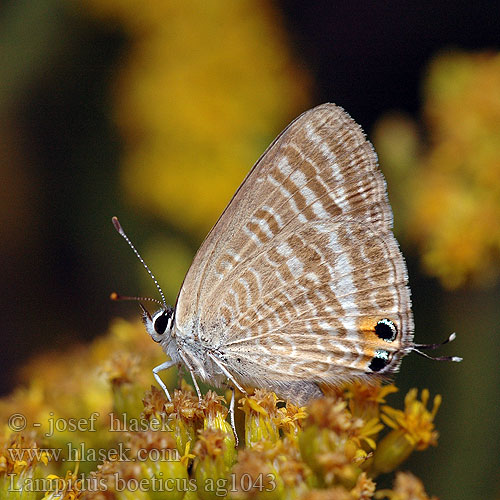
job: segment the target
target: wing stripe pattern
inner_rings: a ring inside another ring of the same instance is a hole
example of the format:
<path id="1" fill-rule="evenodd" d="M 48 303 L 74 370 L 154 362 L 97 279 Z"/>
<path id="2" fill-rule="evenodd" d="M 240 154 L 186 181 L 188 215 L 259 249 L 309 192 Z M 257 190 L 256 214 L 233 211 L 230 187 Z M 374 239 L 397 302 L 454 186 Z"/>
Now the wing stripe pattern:
<path id="1" fill-rule="evenodd" d="M 223 357 L 227 369 L 245 383 L 263 381 L 283 387 L 289 382 L 309 380 L 331 383 L 365 373 L 372 357 L 382 341 L 373 333 L 376 322 L 385 316 L 395 322 L 400 334 L 390 347 L 394 357 L 394 370 L 412 340 L 413 324 L 405 263 L 392 232 L 392 214 L 387 198 L 384 178 L 378 169 L 376 155 L 360 128 L 342 109 L 332 104 L 326 104 L 304 113 L 277 138 L 255 165 L 200 248 L 186 277 L 177 301 L 175 316 L 176 333 L 181 338 L 208 338 L 211 344 Z"/>

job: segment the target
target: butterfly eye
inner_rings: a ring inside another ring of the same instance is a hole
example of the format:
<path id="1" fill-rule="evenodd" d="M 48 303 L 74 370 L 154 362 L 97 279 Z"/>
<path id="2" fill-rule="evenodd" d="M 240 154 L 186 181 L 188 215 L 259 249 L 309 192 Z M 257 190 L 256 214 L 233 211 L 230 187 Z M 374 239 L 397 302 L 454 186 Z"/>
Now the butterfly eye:
<path id="1" fill-rule="evenodd" d="M 368 366 L 369 369 L 375 372 L 379 371 L 386 367 L 390 363 L 389 355 L 388 351 L 384 350 L 377 350 L 369 365 Z"/>
<path id="2" fill-rule="evenodd" d="M 167 311 L 163 311 L 158 315 L 154 318 L 154 329 L 156 333 L 161 335 L 164 334 L 169 324 L 170 316 L 170 315 Z"/>
<path id="3" fill-rule="evenodd" d="M 393 321 L 385 318 L 379 321 L 378 321 L 375 327 L 375 332 L 378 337 L 383 340 L 390 342 L 394 341 L 397 335 L 397 328 Z"/>

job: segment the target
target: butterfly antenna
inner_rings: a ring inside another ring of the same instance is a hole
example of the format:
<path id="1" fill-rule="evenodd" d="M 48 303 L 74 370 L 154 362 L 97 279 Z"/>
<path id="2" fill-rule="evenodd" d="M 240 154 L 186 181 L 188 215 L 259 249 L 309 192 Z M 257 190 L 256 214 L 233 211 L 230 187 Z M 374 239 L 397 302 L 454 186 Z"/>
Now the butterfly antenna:
<path id="1" fill-rule="evenodd" d="M 151 322 L 152 319 L 151 315 L 140 301 L 143 300 L 157 302 L 160 306 L 164 305 L 159 301 L 153 298 L 141 297 L 136 297 L 122 296 L 114 292 L 110 293 L 110 299 L 114 301 L 126 300 L 135 301 L 139 301 L 139 304 L 143 313 L 143 317 L 144 321 L 147 317 Z"/>
<path id="2" fill-rule="evenodd" d="M 148 299 L 127 297 L 127 298 L 119 296 L 118 294 L 115 294 L 116 298 L 114 299 L 112 293 L 112 299 L 115 300 L 120 300 L 121 297 L 124 300 L 152 300 L 162 305 L 167 309 L 167 306 L 164 294 L 160 286 L 155 277 L 139 253 L 126 234 L 123 229 L 119 222 L 117 217 L 112 217 L 112 222 L 116 230 L 125 240 L 134 252 L 139 260 L 143 265 L 146 270 L 152 279 L 156 286 L 162 299 L 162 302 L 157 301 L 154 299 Z"/>
<path id="3" fill-rule="evenodd" d="M 121 295 L 113 291 L 110 295 L 110 299 L 114 301 L 146 301 L 155 302 L 161 306 L 165 305 L 162 302 L 156 299 L 148 297 L 144 297 L 128 296 Z"/>
<path id="4" fill-rule="evenodd" d="M 433 357 L 421 351 L 421 349 L 426 350 L 434 350 L 456 339 L 456 333 L 452 333 L 447 339 L 440 343 L 430 344 L 413 344 L 412 350 L 421 356 L 431 360 L 442 361 L 446 361 L 460 362 L 464 359 L 457 356 L 453 356 Z"/>

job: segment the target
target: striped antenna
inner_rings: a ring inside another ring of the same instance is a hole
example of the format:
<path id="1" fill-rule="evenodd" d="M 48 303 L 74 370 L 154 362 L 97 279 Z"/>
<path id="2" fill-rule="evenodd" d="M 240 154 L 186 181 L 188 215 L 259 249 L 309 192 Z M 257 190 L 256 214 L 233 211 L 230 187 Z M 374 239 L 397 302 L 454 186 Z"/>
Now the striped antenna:
<path id="1" fill-rule="evenodd" d="M 159 304 L 162 305 L 167 309 L 168 307 L 166 303 L 165 297 L 163 292 L 160 286 L 155 277 L 139 253 L 126 234 L 123 229 L 117 217 L 112 217 L 112 222 L 116 230 L 125 240 L 134 252 L 146 270 L 149 274 L 156 286 L 158 290 L 162 300 L 163 301 Z M 114 300 L 118 299 L 119 301 L 117 294 Z M 155 301 L 154 299 L 149 299 Z"/>

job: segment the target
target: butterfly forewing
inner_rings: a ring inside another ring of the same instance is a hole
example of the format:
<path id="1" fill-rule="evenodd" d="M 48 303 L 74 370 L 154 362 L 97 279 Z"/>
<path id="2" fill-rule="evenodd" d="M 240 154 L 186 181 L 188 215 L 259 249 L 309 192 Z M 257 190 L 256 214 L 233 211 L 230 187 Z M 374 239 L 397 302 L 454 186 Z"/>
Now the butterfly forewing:
<path id="1" fill-rule="evenodd" d="M 199 250 L 187 274 L 177 301 L 175 317 L 177 335 L 204 339 L 225 354 L 225 362 L 241 379 L 292 380 L 330 380 L 366 372 L 368 362 L 382 342 L 374 333 L 375 324 L 382 318 L 388 318 L 397 325 L 399 335 L 390 346 L 395 355 L 411 343 L 413 327 L 405 264 L 391 231 L 392 213 L 387 199 L 385 181 L 378 169 L 376 155 L 359 126 L 340 108 L 332 104 L 326 104 L 302 114 L 275 140 L 250 172 Z"/>

